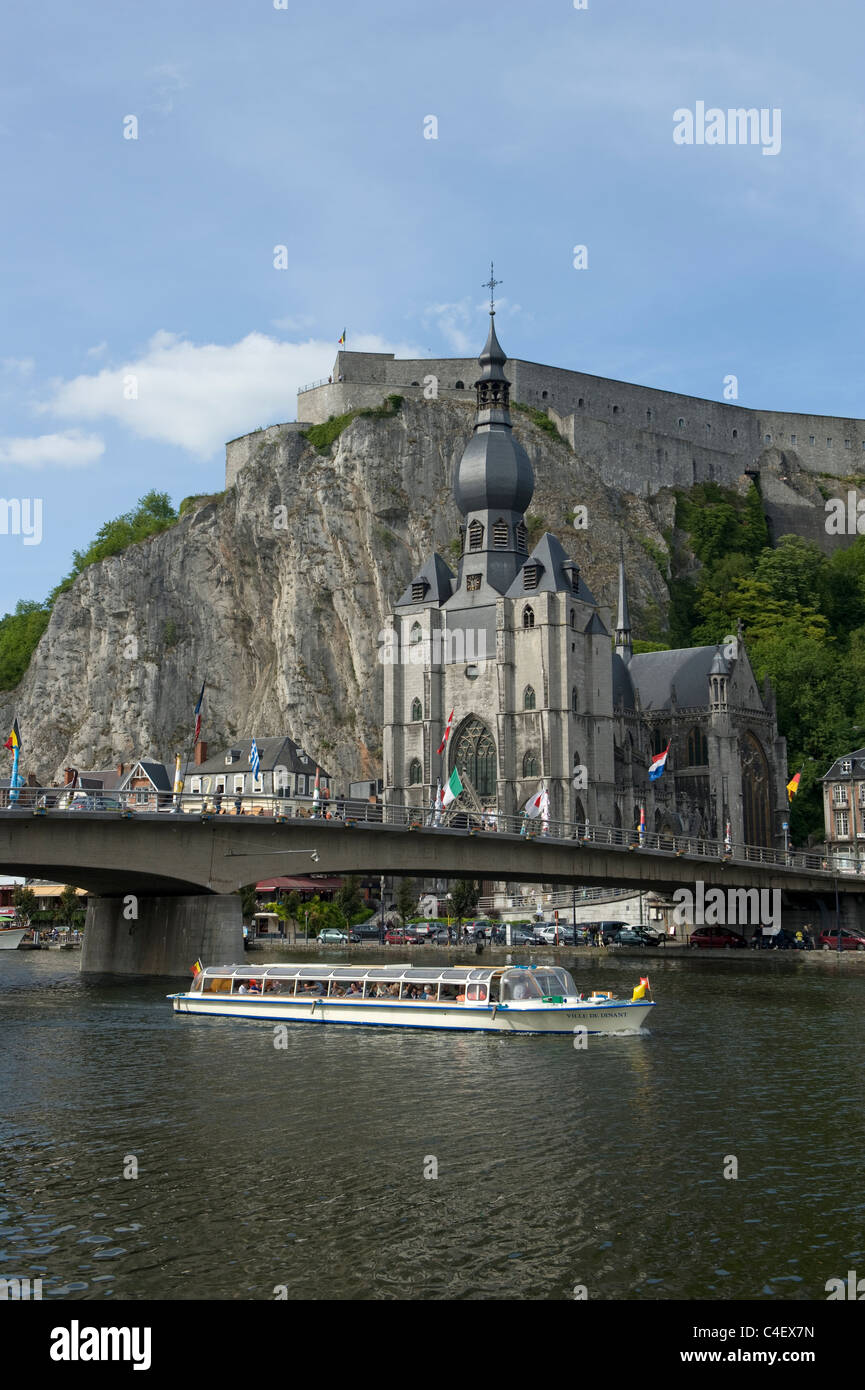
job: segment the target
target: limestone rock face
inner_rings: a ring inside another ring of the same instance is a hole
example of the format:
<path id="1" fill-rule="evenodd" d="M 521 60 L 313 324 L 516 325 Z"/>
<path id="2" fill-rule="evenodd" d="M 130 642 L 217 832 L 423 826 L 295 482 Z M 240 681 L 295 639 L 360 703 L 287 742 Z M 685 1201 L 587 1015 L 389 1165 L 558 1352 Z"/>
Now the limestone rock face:
<path id="1" fill-rule="evenodd" d="M 21 771 L 36 773 L 43 784 L 61 779 L 64 766 L 98 767 L 150 754 L 172 764 L 175 752 L 187 750 L 200 681 L 208 680 L 202 735 L 213 753 L 230 740 L 289 733 L 334 777 L 337 791 L 347 790 L 348 781 L 381 775 L 382 684 L 378 642 L 392 604 L 430 553 L 438 549 L 454 569 L 452 549 L 460 519 L 452 494 L 453 475 L 475 419 L 468 403 L 407 401 L 392 418 L 356 417 L 323 456 L 294 431 L 269 430 L 222 500 L 206 504 L 171 529 L 85 571 L 57 602 L 49 625 L 17 691 L 0 695 L 0 719 L 20 718 L 25 755 Z M 665 612 L 668 594 L 651 548 L 662 557 L 675 510 L 671 493 L 641 499 L 606 487 L 568 446 L 515 411 L 515 431 L 531 457 L 537 484 L 528 515 L 531 540 L 545 529 L 558 535 L 601 602 L 615 603 L 619 536 L 623 536 L 634 613 Z M 576 530 L 569 520 L 578 505 L 588 508 L 588 528 Z"/>

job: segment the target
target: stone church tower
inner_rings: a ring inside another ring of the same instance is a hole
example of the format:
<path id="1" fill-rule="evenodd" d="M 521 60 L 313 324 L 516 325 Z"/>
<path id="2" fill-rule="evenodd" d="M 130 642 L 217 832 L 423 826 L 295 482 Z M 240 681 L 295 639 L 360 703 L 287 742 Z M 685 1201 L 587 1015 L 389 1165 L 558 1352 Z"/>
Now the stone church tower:
<path id="1" fill-rule="evenodd" d="M 577 812 L 590 821 L 612 823 L 614 813 L 613 676 L 609 628 L 576 564 L 552 535 L 544 535 L 529 555 L 525 514 L 534 492 L 533 466 L 512 431 L 504 353 L 496 338 L 493 309 L 487 342 L 480 356 L 475 427 L 456 474 L 454 492 L 461 515 L 462 552 L 456 577 L 439 556 L 432 556 L 399 599 L 390 621 L 394 636 L 385 660 L 384 717 L 384 777 L 388 800 L 429 808 L 438 786 L 456 766 L 481 803 L 513 816 L 543 781 L 550 793 L 552 818 L 571 820 Z M 455 716 L 444 760 L 435 754 L 451 709 Z M 587 785 L 575 797 L 573 782 L 583 768 Z"/>
<path id="2" fill-rule="evenodd" d="M 624 561 L 620 559 L 618 609 L 613 645 L 610 617 L 597 603 L 575 563 L 554 536 L 545 533 L 529 554 L 525 515 L 535 489 L 531 462 L 512 432 L 504 353 L 497 340 L 492 307 L 489 334 L 479 361 L 474 429 L 455 475 L 454 496 L 462 516 L 460 560 L 456 576 L 438 554 L 427 561 L 393 607 L 384 661 L 384 780 L 386 801 L 431 810 L 438 785 L 457 767 L 472 803 L 514 816 L 542 783 L 549 790 L 551 819 L 635 828 L 644 805 L 647 828 L 722 839 L 729 820 L 734 841 L 769 845 L 781 842 L 786 761 L 770 690 L 761 699 L 741 639 L 732 657 L 720 646 L 633 655 Z M 647 765 L 670 742 L 665 777 L 650 784 Z M 436 753 L 452 709 L 452 730 L 442 759 Z"/>

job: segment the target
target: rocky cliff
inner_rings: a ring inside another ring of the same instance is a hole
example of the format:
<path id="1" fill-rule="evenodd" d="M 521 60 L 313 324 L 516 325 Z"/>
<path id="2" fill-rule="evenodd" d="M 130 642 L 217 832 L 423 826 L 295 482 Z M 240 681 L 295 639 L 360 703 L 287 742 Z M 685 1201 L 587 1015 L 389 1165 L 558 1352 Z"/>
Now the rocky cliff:
<path id="1" fill-rule="evenodd" d="M 209 682 L 203 734 L 213 751 L 237 738 L 290 733 L 335 777 L 337 786 L 380 774 L 382 681 L 377 638 L 393 602 L 424 558 L 436 548 L 453 564 L 451 549 L 460 519 L 451 493 L 454 470 L 473 426 L 473 410 L 467 403 L 406 401 L 391 418 L 354 418 L 325 453 L 293 431 L 268 431 L 229 491 L 160 535 L 86 570 L 58 603 L 19 689 L 0 696 L 0 719 L 19 715 L 26 757 L 22 766 L 45 782 L 61 776 L 63 766 L 97 767 L 151 753 L 169 762 L 189 741 L 193 707 L 202 678 Z M 653 552 L 662 559 L 675 501 L 668 491 L 648 500 L 606 488 L 565 442 L 516 411 L 515 428 L 534 464 L 537 488 L 529 513 L 532 540 L 542 530 L 554 531 L 577 560 L 598 600 L 613 604 L 620 535 L 624 541 L 637 637 L 640 615 L 665 611 L 667 592 Z M 577 531 L 568 521 L 578 504 L 588 508 L 588 527 Z"/>

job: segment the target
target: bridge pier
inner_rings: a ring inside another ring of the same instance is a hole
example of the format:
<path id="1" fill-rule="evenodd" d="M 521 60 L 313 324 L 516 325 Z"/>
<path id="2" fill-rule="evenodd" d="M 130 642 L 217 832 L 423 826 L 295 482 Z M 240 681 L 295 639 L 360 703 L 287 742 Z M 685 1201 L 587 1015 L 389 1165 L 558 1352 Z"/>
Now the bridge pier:
<path id="1" fill-rule="evenodd" d="M 81 972 L 87 974 L 115 974 L 188 978 L 193 964 L 199 957 L 204 964 L 241 962 L 243 954 L 242 908 L 239 894 L 203 894 L 199 895 L 142 897 L 89 897 L 82 948 Z"/>

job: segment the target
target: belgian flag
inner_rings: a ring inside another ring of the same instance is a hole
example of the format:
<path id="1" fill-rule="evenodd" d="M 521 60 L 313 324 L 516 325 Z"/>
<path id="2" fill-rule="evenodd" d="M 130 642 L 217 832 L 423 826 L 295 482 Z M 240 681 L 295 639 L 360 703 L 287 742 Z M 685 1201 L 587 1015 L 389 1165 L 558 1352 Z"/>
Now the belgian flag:
<path id="1" fill-rule="evenodd" d="M 4 746 L 5 748 L 13 751 L 17 748 L 20 754 L 21 747 L 21 739 L 19 725 L 17 717 L 14 720 L 11 732 Z"/>

